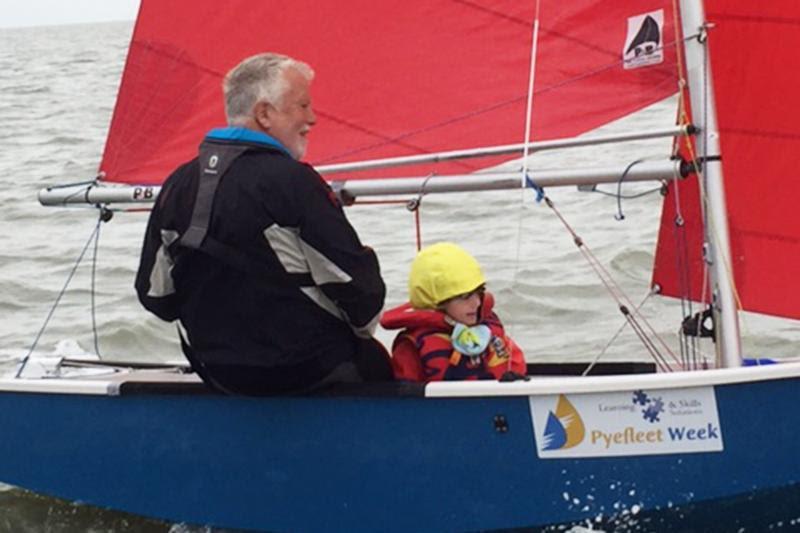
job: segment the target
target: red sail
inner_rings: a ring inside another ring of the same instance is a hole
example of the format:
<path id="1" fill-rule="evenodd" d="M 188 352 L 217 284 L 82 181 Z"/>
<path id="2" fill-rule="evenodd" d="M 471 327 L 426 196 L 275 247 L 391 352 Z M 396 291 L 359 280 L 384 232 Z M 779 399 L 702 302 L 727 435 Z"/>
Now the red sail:
<path id="1" fill-rule="evenodd" d="M 797 52 L 800 48 L 800 4 L 795 0 L 772 0 L 768 2 L 753 2 L 749 0 L 707 0 L 706 17 L 714 26 L 709 35 L 710 55 L 714 80 L 735 283 L 744 310 L 800 319 L 800 285 L 797 281 L 797 266 L 800 262 L 800 227 L 796 219 L 800 198 L 800 182 L 796 179 L 800 149 L 800 106 L 792 102 L 800 87 L 800 72 Z M 689 286 L 692 299 L 700 299 L 702 269 L 699 196 L 695 180 L 680 186 L 679 194 L 682 216 L 692 224 L 687 227 L 688 276 L 683 283 L 675 271 L 683 246 L 676 239 L 674 224 L 676 210 L 674 192 L 665 200 L 653 279 L 668 296 L 681 296 Z"/>
<path id="2" fill-rule="evenodd" d="M 279 51 L 311 63 L 317 74 L 312 91 L 319 122 L 310 137 L 308 159 L 316 165 L 523 142 L 524 132 L 535 0 L 465 0 L 442 2 L 419 0 L 280 1 L 275 0 L 173 1 L 142 0 L 100 171 L 111 181 L 142 184 L 160 182 L 176 165 L 192 157 L 204 132 L 224 123 L 220 85 L 224 73 L 243 58 L 263 51 Z M 567 2 L 544 0 L 537 67 L 533 139 L 545 139 L 579 134 L 665 97 L 676 91 L 670 0 L 571 0 Z M 667 45 L 661 63 L 640 69 L 624 69 L 621 62 L 629 17 L 662 10 L 661 39 Z M 468 172 L 499 161 L 494 159 L 437 165 L 436 172 Z M 406 168 L 395 172 L 406 175 L 431 170 Z"/>

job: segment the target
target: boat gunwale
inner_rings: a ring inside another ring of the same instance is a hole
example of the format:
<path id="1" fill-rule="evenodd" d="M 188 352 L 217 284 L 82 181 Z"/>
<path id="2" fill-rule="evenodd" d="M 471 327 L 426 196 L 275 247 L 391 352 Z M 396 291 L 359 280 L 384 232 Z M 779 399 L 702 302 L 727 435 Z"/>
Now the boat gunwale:
<path id="1" fill-rule="evenodd" d="M 667 389 L 730 385 L 784 379 L 800 378 L 800 361 L 757 366 L 663 373 L 602 375 L 598 376 L 535 376 L 527 381 L 504 382 L 492 381 L 459 381 L 422 384 L 397 382 L 387 383 L 353 384 L 316 394 L 296 395 L 295 398 L 376 397 L 475 398 L 531 396 L 612 392 L 642 389 Z M 14 378 L 0 379 L 0 393 L 20 393 L 110 396 L 199 394 L 225 396 L 209 389 L 193 374 L 147 370 L 124 370 L 109 375 L 73 378 L 42 378 L 36 379 Z"/>
<path id="2" fill-rule="evenodd" d="M 481 381 L 467 382 L 440 382 L 428 384 L 426 388 L 426 397 L 444 398 L 449 397 L 459 397 L 536 396 L 568 393 L 572 394 L 629 391 L 640 389 L 668 389 L 730 385 L 784 379 L 800 378 L 800 362 L 788 362 L 744 367 L 645 374 L 555 377 L 537 377 L 530 380 L 507 383 Z"/>

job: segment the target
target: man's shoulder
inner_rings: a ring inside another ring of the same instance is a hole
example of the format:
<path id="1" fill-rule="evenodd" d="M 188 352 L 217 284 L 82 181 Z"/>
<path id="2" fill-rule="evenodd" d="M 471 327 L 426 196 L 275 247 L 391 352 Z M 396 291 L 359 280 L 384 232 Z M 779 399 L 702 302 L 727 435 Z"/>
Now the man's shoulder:
<path id="1" fill-rule="evenodd" d="M 296 160 L 283 154 L 270 150 L 254 150 L 244 153 L 243 158 L 256 164 L 261 171 L 279 176 L 284 176 L 289 175 L 310 178 L 310 177 L 321 178 L 311 165 Z"/>
<path id="2" fill-rule="evenodd" d="M 196 176 L 199 174 L 197 157 L 178 166 L 164 181 L 162 185 L 161 190 L 156 201 L 156 208 L 162 208 L 177 201 L 182 203 L 188 198 L 193 198 L 193 192 L 197 187 L 197 183 Z"/>
<path id="3" fill-rule="evenodd" d="M 266 187 L 272 189 L 276 187 L 282 189 L 291 189 L 294 193 L 303 195 L 309 193 L 313 190 L 324 191 L 329 188 L 327 184 L 319 173 L 310 165 L 276 153 L 267 151 L 252 151 L 242 156 L 245 167 L 241 169 L 245 177 L 252 178 L 243 180 L 242 185 L 248 184 L 259 189 Z"/>
<path id="4" fill-rule="evenodd" d="M 163 186 L 169 186 L 184 182 L 188 179 L 197 176 L 199 172 L 198 158 L 196 157 L 183 163 L 170 173 L 164 181 Z"/>

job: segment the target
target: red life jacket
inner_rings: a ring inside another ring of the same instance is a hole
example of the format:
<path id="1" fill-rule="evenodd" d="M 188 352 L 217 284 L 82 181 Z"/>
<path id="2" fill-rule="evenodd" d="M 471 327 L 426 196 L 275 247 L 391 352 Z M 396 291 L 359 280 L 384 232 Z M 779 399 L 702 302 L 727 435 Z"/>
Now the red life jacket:
<path id="1" fill-rule="evenodd" d="M 396 379 L 421 382 L 451 380 L 498 379 L 509 370 L 523 375 L 527 372 L 523 352 L 505 333 L 502 323 L 493 312 L 494 299 L 490 293 L 485 293 L 480 312 L 480 323 L 489 327 L 492 337 L 485 351 L 478 357 L 471 357 L 454 350 L 450 337 L 453 329 L 453 322 L 441 310 L 415 310 L 407 303 L 385 312 L 381 319 L 381 325 L 386 329 L 404 329 L 395 338 L 392 348 L 392 365 Z"/>

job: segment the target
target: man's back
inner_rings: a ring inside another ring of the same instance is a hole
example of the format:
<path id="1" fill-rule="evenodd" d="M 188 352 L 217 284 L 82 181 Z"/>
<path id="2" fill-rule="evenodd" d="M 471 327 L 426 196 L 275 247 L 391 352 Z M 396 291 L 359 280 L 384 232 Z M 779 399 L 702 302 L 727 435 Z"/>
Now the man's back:
<path id="1" fill-rule="evenodd" d="M 200 177 L 197 159 L 179 168 L 165 183 L 150 221 L 136 287 L 144 306 L 166 320 L 179 318 L 186 329 L 191 350 L 207 367 L 228 366 L 275 370 L 276 378 L 285 383 L 293 374 L 323 376 L 342 362 L 352 358 L 358 340 L 352 330 L 362 328 L 365 334 L 382 307 L 385 290 L 373 251 L 362 246 L 326 184 L 309 166 L 298 163 L 277 149 L 255 143 L 233 162 L 217 186 L 205 240 L 198 250 L 182 246 L 179 240 L 189 226 Z M 174 292 L 162 295 L 153 282 L 166 277 L 174 283 Z"/>

